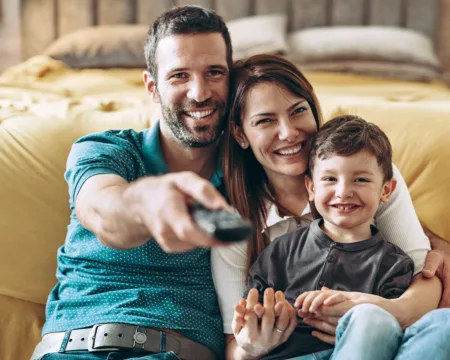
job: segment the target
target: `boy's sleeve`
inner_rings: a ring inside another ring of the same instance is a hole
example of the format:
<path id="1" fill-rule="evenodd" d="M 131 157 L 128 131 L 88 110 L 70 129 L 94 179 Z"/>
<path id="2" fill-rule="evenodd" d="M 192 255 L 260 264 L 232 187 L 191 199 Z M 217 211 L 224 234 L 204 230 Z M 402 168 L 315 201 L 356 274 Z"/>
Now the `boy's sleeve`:
<path id="1" fill-rule="evenodd" d="M 385 255 L 379 270 L 379 274 L 376 289 L 376 294 L 388 299 L 392 299 L 400 297 L 410 285 L 412 281 L 414 272 L 414 261 L 400 249 L 394 246 L 393 247 L 392 251 Z"/>
<path id="2" fill-rule="evenodd" d="M 127 139 L 124 132 L 112 131 L 89 135 L 80 139 L 74 143 L 68 158 L 66 167 L 65 178 L 68 184 L 70 200 L 70 205 L 73 206 L 77 195 L 80 189 L 86 180 L 92 176 L 102 174 L 114 174 L 120 176 L 128 181 L 132 181 L 135 173 L 136 173 L 137 151 Z"/>

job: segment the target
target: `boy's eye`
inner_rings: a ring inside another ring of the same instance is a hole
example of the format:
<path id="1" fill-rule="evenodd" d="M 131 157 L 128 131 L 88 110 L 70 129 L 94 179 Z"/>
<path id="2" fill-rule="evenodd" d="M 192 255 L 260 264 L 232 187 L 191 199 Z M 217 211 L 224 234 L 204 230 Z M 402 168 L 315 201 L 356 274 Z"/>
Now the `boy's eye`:
<path id="1" fill-rule="evenodd" d="M 370 180 L 365 178 L 359 178 L 355 179 L 355 182 L 370 182 Z"/>
<path id="2" fill-rule="evenodd" d="M 331 182 L 337 181 L 336 180 L 336 178 L 334 177 L 328 176 L 330 177 L 326 177 L 322 178 L 322 181 Z"/>

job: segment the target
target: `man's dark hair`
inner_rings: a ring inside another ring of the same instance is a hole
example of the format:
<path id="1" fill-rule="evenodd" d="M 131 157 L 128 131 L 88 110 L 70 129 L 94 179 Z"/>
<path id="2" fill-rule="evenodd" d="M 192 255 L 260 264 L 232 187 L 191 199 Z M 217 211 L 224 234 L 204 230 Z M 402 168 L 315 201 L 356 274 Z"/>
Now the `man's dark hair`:
<path id="1" fill-rule="evenodd" d="M 160 15 L 149 28 L 145 48 L 145 56 L 148 70 L 156 82 L 157 76 L 156 52 L 159 42 L 166 37 L 173 35 L 194 34 L 221 33 L 226 45 L 227 57 L 227 63 L 230 70 L 232 66 L 232 50 L 231 39 L 226 25 L 222 18 L 213 11 L 199 6 L 189 5 L 188 6 L 178 7 L 172 9 Z"/>
<path id="2" fill-rule="evenodd" d="M 377 125 L 368 122 L 359 117 L 352 115 L 346 115 L 337 117 L 325 123 L 315 137 L 312 143 L 309 158 L 309 174 L 312 176 L 316 158 L 325 160 L 335 155 L 342 156 L 349 156 L 357 153 L 363 150 L 367 151 L 376 157 L 378 164 L 382 169 L 385 182 L 393 178 L 392 161 L 392 148 L 387 136 Z"/>

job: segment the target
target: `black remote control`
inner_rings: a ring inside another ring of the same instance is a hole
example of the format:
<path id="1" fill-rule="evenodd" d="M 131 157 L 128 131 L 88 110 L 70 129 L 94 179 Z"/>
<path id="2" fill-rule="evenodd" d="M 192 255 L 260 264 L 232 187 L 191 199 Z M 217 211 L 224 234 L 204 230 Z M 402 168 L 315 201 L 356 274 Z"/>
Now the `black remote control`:
<path id="1" fill-rule="evenodd" d="M 225 242 L 237 242 L 249 239 L 254 230 L 252 224 L 248 221 L 244 219 L 236 212 L 230 212 L 222 210 L 211 210 L 197 203 L 190 207 L 191 214 L 193 219 L 200 228 L 220 241 Z"/>

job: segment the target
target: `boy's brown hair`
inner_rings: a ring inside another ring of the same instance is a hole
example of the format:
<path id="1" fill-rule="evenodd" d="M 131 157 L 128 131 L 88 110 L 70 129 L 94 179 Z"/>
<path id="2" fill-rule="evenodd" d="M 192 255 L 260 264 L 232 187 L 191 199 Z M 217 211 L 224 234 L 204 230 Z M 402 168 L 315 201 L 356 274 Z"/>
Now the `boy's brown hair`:
<path id="1" fill-rule="evenodd" d="M 312 176 L 316 158 L 323 160 L 327 159 L 334 155 L 343 156 L 349 156 L 357 153 L 363 150 L 367 151 L 375 156 L 379 165 L 383 170 L 384 181 L 388 181 L 392 179 L 393 175 L 392 164 L 392 148 L 389 140 L 387 136 L 377 125 L 368 122 L 358 116 L 350 115 L 335 117 L 335 118 L 325 123 L 316 135 L 312 142 L 309 158 L 309 175 Z"/>

